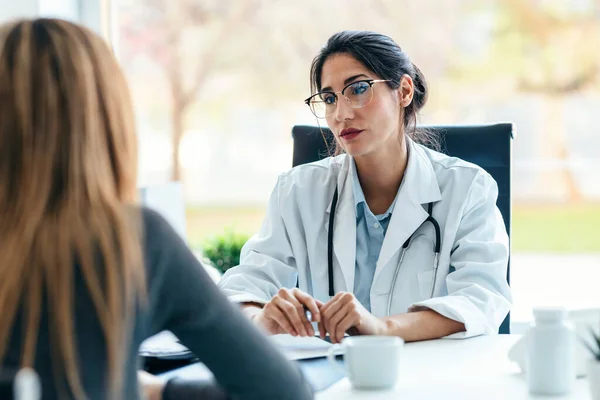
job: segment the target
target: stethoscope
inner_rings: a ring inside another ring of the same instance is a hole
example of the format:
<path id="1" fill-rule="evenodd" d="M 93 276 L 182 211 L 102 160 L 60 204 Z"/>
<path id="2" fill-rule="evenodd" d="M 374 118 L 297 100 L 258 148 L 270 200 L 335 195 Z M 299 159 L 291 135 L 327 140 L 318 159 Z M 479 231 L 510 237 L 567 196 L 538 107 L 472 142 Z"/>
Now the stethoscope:
<path id="1" fill-rule="evenodd" d="M 333 237 L 335 213 L 338 201 L 338 188 L 336 186 L 331 205 L 329 220 L 328 243 L 327 255 L 328 257 L 328 272 L 329 296 L 332 297 L 335 295 L 333 277 Z M 441 243 L 441 234 L 439 225 L 437 221 L 432 215 L 433 202 L 428 203 L 428 217 L 423 223 L 429 222 L 434 226 L 435 232 L 434 257 L 433 268 L 433 282 L 430 297 L 433 297 L 437 277 L 437 273 L 439 262 L 439 255 Z M 388 298 L 387 309 L 387 315 L 390 315 L 391 306 L 393 297 L 393 289 L 395 285 L 400 267 L 402 263 L 404 256 L 406 250 L 409 246 L 414 233 L 405 241 L 402 247 L 399 263 L 396 267 L 390 287 L 390 294 Z"/>

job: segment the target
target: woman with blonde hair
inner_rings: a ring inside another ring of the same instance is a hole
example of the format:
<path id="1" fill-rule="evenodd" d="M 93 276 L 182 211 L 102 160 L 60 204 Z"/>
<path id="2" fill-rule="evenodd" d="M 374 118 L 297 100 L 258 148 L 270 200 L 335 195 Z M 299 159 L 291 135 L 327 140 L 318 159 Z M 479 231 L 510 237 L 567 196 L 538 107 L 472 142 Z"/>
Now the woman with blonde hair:
<path id="1" fill-rule="evenodd" d="M 157 332 L 169 329 L 211 369 L 223 393 L 239 399 L 305 399 L 313 396 L 298 370 L 292 367 L 244 317 L 222 296 L 205 271 L 171 227 L 158 214 L 136 206 L 136 142 L 133 113 L 126 82 L 111 51 L 101 38 L 85 28 L 62 20 L 40 19 L 7 23 L 0 30 L 0 372 L 31 366 L 40 376 L 44 399 L 138 399 L 137 354 L 141 341 Z"/>

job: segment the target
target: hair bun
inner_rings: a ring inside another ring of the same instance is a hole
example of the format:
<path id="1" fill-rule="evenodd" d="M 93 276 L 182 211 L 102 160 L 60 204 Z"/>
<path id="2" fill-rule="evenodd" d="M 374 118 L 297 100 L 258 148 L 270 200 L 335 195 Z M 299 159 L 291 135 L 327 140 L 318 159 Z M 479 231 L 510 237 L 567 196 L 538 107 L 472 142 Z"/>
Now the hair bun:
<path id="1" fill-rule="evenodd" d="M 428 89 L 426 81 L 424 76 L 420 69 L 413 63 L 412 64 L 414 71 L 414 75 L 413 79 L 414 85 L 414 89 L 413 100 L 418 111 L 426 104 L 428 96 Z"/>

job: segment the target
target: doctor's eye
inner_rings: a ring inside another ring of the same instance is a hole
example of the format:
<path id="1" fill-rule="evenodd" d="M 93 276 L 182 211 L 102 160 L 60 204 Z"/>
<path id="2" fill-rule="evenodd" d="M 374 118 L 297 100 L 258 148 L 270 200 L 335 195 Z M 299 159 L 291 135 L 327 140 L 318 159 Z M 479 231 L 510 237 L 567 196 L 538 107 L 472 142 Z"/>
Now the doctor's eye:
<path id="1" fill-rule="evenodd" d="M 330 93 L 325 93 L 321 95 L 321 97 L 323 101 L 326 105 L 331 105 L 335 104 L 336 100 L 336 96 L 334 94 Z"/>
<path id="2" fill-rule="evenodd" d="M 368 82 L 362 81 L 361 82 L 357 82 L 349 86 L 348 89 L 350 89 L 350 94 L 353 95 L 357 96 L 363 94 L 369 90 L 370 86 Z"/>

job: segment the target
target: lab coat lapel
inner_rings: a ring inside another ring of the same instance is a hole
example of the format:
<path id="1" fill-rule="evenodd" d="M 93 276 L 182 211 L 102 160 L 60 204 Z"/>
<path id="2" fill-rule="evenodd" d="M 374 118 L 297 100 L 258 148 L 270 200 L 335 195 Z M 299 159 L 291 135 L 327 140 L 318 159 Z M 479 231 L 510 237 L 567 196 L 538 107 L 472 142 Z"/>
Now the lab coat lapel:
<path id="1" fill-rule="evenodd" d="M 374 283 L 382 270 L 400 249 L 406 241 L 421 225 L 429 215 L 422 205 L 441 200 L 441 194 L 435 173 L 429 159 L 422 148 L 407 137 L 407 142 L 409 158 L 403 181 L 399 190 L 392 213 L 391 218 L 381 249 L 374 276 Z"/>
<path id="2" fill-rule="evenodd" d="M 338 196 L 338 201 L 334 219 L 333 251 L 335 256 L 341 269 L 346 287 L 345 291 L 353 292 L 355 270 L 356 236 L 356 211 L 354 204 L 350 171 L 350 156 L 345 156 L 337 178 Z M 326 231 L 329 230 L 328 222 L 331 211 L 331 202 L 327 210 L 327 218 Z M 339 272 L 334 261 L 334 276 Z M 334 286 L 337 293 L 341 288 Z"/>

